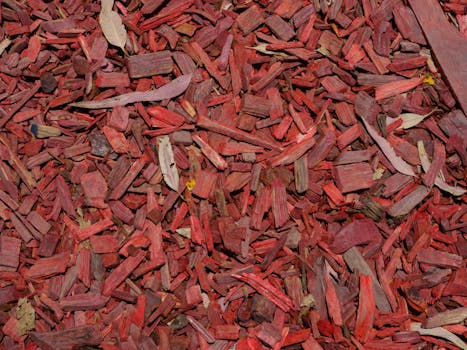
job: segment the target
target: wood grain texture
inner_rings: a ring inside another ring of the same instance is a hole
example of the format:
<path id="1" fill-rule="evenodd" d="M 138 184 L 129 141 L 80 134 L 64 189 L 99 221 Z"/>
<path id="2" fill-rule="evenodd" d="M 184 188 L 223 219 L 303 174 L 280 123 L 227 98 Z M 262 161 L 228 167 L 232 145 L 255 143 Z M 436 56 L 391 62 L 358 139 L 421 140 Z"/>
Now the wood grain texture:
<path id="1" fill-rule="evenodd" d="M 465 115 L 467 111 L 467 92 L 465 86 L 467 79 L 467 65 L 465 64 L 467 56 L 467 40 L 449 24 L 438 2 L 434 0 L 408 0 L 415 14 L 431 47 L 435 56 L 453 91 Z"/>

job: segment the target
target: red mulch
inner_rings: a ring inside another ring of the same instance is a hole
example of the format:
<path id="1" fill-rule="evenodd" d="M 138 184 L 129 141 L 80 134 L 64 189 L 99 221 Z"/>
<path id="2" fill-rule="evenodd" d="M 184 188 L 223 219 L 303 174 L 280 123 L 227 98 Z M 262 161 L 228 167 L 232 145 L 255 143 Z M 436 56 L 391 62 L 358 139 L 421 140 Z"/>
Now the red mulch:
<path id="1" fill-rule="evenodd" d="M 462 61 L 453 68 L 445 52 L 436 59 L 442 41 L 421 16 L 415 0 L 280 0 L 273 1 L 127 0 L 94 0 L 0 0 L 0 349 L 56 350 L 77 349 L 306 349 L 466 349 L 467 285 L 467 207 L 466 203 L 467 121 L 463 109 L 463 84 L 456 82 L 455 68 L 463 73 Z M 463 53 L 467 8 L 465 0 L 438 2 L 429 1 L 440 13 L 440 33 L 449 30 Z"/>

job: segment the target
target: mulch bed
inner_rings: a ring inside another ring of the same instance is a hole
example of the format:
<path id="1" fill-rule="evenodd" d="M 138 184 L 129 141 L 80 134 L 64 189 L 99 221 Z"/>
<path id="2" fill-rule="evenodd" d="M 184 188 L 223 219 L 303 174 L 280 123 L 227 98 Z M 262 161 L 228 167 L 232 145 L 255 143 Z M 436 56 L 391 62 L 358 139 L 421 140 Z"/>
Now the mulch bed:
<path id="1" fill-rule="evenodd" d="M 466 192 L 467 134 L 465 74 L 467 6 L 466 1 L 338 0 L 215 1 L 187 0 L 53 0 L 0 0 L 0 349 L 56 350 L 77 349 L 308 349 L 466 349 L 467 287 L 467 217 Z"/>

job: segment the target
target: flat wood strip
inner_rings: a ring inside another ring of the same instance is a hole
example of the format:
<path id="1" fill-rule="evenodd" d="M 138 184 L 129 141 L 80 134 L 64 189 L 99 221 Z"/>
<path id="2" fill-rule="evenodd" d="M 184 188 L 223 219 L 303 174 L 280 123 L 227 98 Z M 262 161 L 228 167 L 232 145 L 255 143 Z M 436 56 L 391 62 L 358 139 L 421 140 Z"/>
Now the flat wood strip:
<path id="1" fill-rule="evenodd" d="M 444 73 L 448 82 L 465 114 L 467 115 L 467 92 L 465 88 L 465 81 L 467 81 L 467 69 L 465 63 L 465 58 L 467 54 L 467 44 L 466 39 L 449 24 L 438 2 L 434 0 L 409 0 L 409 3 L 413 10 L 440 66 Z"/>

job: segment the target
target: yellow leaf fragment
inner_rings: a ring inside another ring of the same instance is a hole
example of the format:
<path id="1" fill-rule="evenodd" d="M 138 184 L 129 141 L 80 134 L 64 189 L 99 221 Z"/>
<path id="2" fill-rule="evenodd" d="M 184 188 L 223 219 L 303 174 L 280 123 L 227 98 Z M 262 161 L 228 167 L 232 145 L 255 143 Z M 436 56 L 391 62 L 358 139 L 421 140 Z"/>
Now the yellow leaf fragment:
<path id="1" fill-rule="evenodd" d="M 27 298 L 20 298 L 18 302 L 16 310 L 16 315 L 18 322 L 17 327 L 18 335 L 23 336 L 29 331 L 33 330 L 35 327 L 35 311 L 31 304 Z"/>
<path id="2" fill-rule="evenodd" d="M 191 192 L 195 186 L 196 182 L 196 180 L 192 178 L 193 179 L 191 179 L 187 181 L 186 182 L 186 188 Z"/>
<path id="3" fill-rule="evenodd" d="M 76 209 L 77 215 L 77 219 L 79 226 L 80 229 L 83 229 L 91 225 L 91 221 L 89 220 L 85 220 L 84 217 L 83 212 L 81 207 L 79 207 Z"/>
<path id="4" fill-rule="evenodd" d="M 184 227 L 176 229 L 176 232 L 183 237 L 190 239 L 191 239 L 191 228 L 189 227 Z"/>
<path id="5" fill-rule="evenodd" d="M 433 76 L 432 77 L 431 73 L 427 73 L 423 81 L 423 83 L 425 83 L 433 86 L 435 84 L 435 80 Z"/>
<path id="6" fill-rule="evenodd" d="M 381 179 L 385 171 L 385 169 L 381 168 L 377 168 L 374 173 L 373 176 L 373 180 L 377 180 Z"/>
<path id="7" fill-rule="evenodd" d="M 324 46 L 319 47 L 321 48 L 316 49 L 316 51 L 327 57 L 328 56 L 330 55 L 330 51 Z"/>

